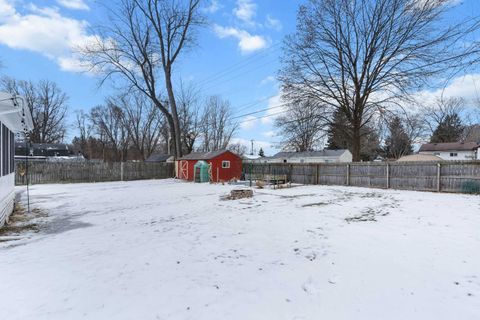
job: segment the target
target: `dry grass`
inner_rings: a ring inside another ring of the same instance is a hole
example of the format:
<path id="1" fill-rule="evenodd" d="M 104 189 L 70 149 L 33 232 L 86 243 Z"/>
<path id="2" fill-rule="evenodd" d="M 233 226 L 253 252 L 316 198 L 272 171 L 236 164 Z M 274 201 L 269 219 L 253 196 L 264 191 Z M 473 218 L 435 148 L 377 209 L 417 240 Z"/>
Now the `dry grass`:
<path id="1" fill-rule="evenodd" d="M 8 223 L 4 227 L 0 229 L 0 237 L 5 236 L 15 236 L 30 232 L 35 232 L 35 233 L 39 231 L 39 225 L 37 219 L 42 218 L 47 216 L 47 214 L 37 209 L 33 209 L 29 214 L 26 209 L 18 203 L 16 203 L 14 211 L 10 217 Z M 9 240 L 4 240 L 0 239 L 0 242 Z"/>

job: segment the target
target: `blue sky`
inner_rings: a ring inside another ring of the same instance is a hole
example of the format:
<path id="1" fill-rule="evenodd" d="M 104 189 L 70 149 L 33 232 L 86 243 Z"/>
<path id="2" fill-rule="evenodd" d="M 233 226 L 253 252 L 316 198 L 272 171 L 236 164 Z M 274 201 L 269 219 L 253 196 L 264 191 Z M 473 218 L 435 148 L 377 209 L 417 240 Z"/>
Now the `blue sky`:
<path id="1" fill-rule="evenodd" d="M 201 89 L 203 96 L 220 95 L 230 101 L 236 116 L 269 108 L 270 110 L 239 119 L 242 123 L 236 139 L 246 145 L 250 139 L 254 139 L 256 148 L 262 147 L 270 154 L 276 150 L 271 146 L 280 139 L 274 135 L 273 116 L 246 122 L 248 119 L 278 112 L 279 94 L 278 84 L 275 79 L 279 65 L 281 42 L 285 35 L 295 31 L 296 12 L 301 0 L 216 0 L 206 4 L 203 10 L 209 19 L 209 25 L 200 31 L 197 46 L 182 56 L 177 70 L 184 82 L 193 84 Z M 0 59 L 3 65 L 0 74 L 30 80 L 49 79 L 57 82 L 70 97 L 70 112 L 72 120 L 75 109 L 87 110 L 103 101 L 113 91 L 108 85 L 98 89 L 98 79 L 90 75 L 81 73 L 71 52 L 72 48 L 86 40 L 91 33 L 91 27 L 106 17 L 104 10 L 94 0 L 0 0 Z M 450 95 L 475 96 L 477 81 L 480 89 L 480 75 L 472 71 L 469 75 L 456 78 L 447 88 Z M 467 15 L 480 15 L 480 5 L 478 0 L 454 1 L 460 4 L 451 18 Z M 436 95 L 438 91 L 422 92 L 427 99 Z M 70 128 L 69 137 L 75 136 L 75 128 Z"/>

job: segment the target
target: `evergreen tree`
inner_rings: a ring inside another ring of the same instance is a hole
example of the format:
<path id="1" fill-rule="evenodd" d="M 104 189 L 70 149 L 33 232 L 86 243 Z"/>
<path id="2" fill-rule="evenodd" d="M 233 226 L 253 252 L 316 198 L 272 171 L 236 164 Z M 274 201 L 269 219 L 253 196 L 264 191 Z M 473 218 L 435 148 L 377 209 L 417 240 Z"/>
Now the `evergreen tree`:
<path id="1" fill-rule="evenodd" d="M 336 111 L 327 131 L 328 140 L 327 143 L 327 149 L 337 150 L 340 149 L 347 149 L 352 151 L 352 135 L 351 126 L 348 125 L 348 120 L 344 113 L 340 111 Z M 377 133 L 371 126 L 365 125 L 361 128 L 361 140 L 360 159 L 363 161 L 373 161 L 381 151 L 379 138 Z"/>
<path id="2" fill-rule="evenodd" d="M 405 155 L 410 155 L 413 151 L 413 149 L 410 138 L 406 132 L 401 120 L 398 116 L 395 116 L 389 124 L 389 135 L 386 140 L 385 143 L 384 151 L 387 158 L 392 158 L 397 159 Z"/>
<path id="3" fill-rule="evenodd" d="M 454 113 L 446 116 L 444 120 L 440 122 L 438 126 L 433 133 L 430 143 L 436 143 L 455 142 L 460 141 L 465 128 L 458 114 Z"/>
<path id="4" fill-rule="evenodd" d="M 263 149 L 264 148 L 260 148 L 258 155 L 261 157 L 265 157 L 265 155 Z"/>

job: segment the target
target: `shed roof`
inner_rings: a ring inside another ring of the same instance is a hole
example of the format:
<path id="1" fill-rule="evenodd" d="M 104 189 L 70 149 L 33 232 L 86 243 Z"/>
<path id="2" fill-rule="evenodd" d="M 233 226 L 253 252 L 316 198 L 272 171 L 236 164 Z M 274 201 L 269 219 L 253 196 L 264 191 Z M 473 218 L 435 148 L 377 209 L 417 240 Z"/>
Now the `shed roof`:
<path id="1" fill-rule="evenodd" d="M 432 143 L 424 144 L 420 147 L 419 152 L 430 151 L 469 151 L 478 149 L 480 147 L 480 143 L 476 142 L 454 142 L 452 143 Z"/>
<path id="2" fill-rule="evenodd" d="M 216 150 L 218 151 L 204 152 L 193 152 L 180 158 L 179 160 L 210 160 L 219 156 L 225 153 L 229 152 L 233 154 L 235 154 L 233 152 L 226 150 Z"/>
<path id="3" fill-rule="evenodd" d="M 336 150 L 324 149 L 325 150 L 317 151 L 294 152 L 280 152 L 269 158 L 277 159 L 280 158 L 286 159 L 285 158 L 311 158 L 334 157 L 339 157 L 343 154 L 349 150 L 345 149 L 340 149 Z"/>

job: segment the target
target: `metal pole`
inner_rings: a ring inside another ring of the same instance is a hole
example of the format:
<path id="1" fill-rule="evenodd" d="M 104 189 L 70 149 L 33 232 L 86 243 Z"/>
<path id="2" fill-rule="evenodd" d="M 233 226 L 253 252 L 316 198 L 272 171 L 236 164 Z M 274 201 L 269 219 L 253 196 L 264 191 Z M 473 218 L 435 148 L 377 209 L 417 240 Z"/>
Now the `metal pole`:
<path id="1" fill-rule="evenodd" d="M 30 215 L 30 206 L 29 187 L 29 181 L 28 162 L 28 139 L 29 138 L 25 137 L 26 141 L 26 152 L 25 165 L 25 172 L 27 188 L 27 210 Z"/>

